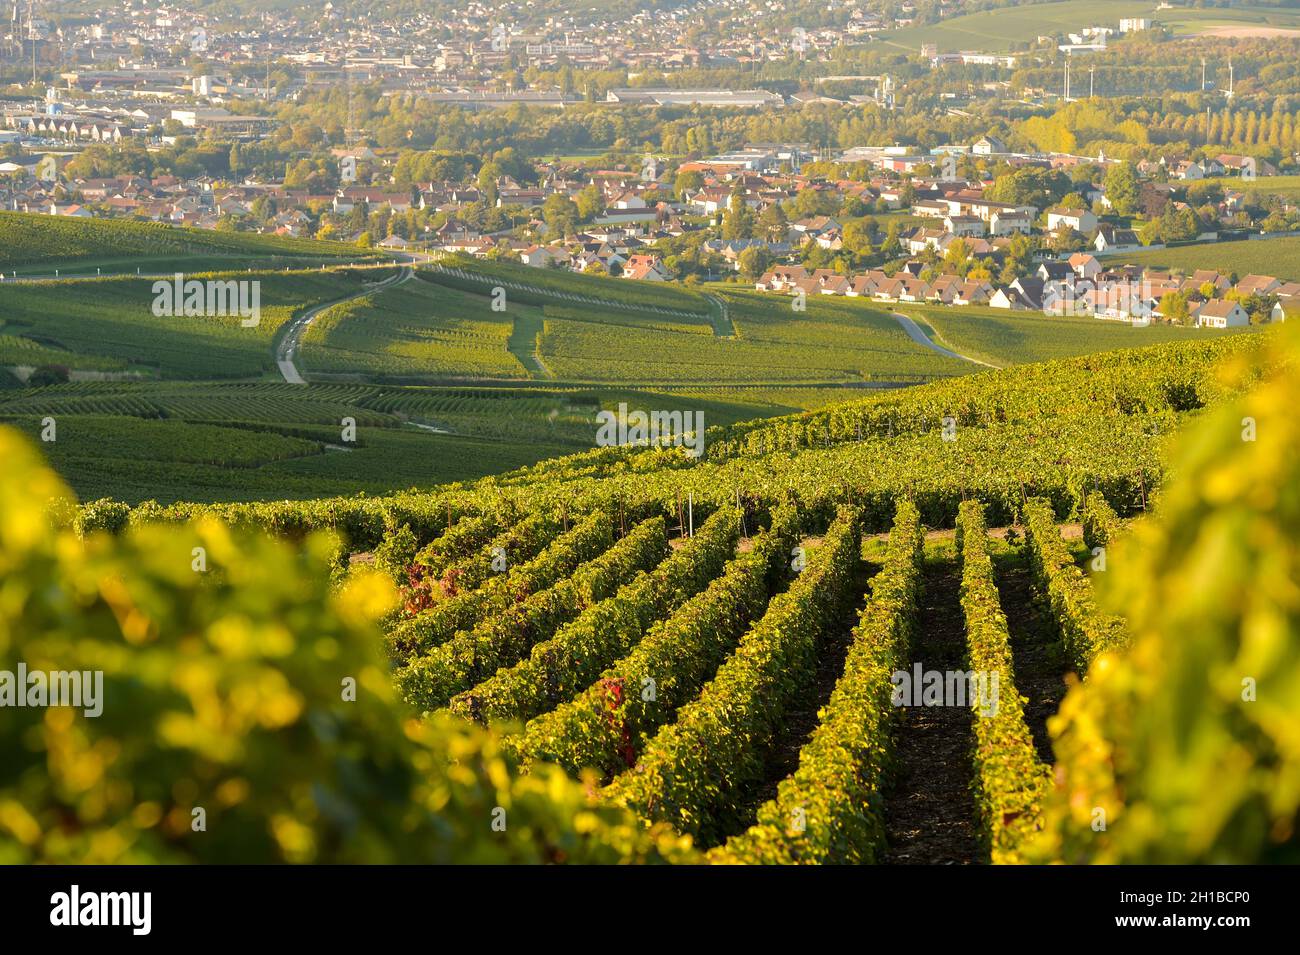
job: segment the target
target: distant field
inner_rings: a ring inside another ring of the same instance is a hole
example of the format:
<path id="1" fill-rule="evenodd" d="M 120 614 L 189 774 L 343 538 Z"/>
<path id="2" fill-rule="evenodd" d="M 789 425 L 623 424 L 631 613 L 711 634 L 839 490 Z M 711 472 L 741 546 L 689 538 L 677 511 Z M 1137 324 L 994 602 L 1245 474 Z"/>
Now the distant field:
<path id="1" fill-rule="evenodd" d="M 1254 180 L 1244 180 L 1238 176 L 1211 178 L 1203 181 L 1217 183 L 1226 189 L 1255 193 L 1272 194 L 1292 198 L 1300 197 L 1300 175 L 1259 177 Z"/>
<path id="2" fill-rule="evenodd" d="M 902 306 L 900 310 L 927 326 L 942 344 L 965 355 L 999 366 L 1005 366 L 1077 356 L 1105 350 L 1152 345 L 1175 341 L 1204 340 L 1233 332 L 1162 325 L 1135 327 L 1126 324 L 1089 318 L 1051 317 L 1037 313 L 1025 313 L 978 307 L 959 308 Z"/>
<path id="3" fill-rule="evenodd" d="M 885 41 L 918 51 L 922 43 L 937 43 L 940 53 L 967 50 L 1003 52 L 1034 41 L 1038 35 L 1062 33 L 1092 24 L 1115 24 L 1120 18 L 1147 17 L 1179 34 L 1194 34 L 1230 30 L 1246 31 L 1249 27 L 1287 29 L 1300 28 L 1300 11 L 1275 7 L 1244 7 L 1196 9 L 1184 8 L 1157 10 L 1157 3 L 1141 0 L 1064 0 L 1054 3 L 1017 5 L 955 17 L 939 23 L 906 28 L 881 35 Z"/>
<path id="4" fill-rule="evenodd" d="M 255 377 L 274 369 L 271 343 L 278 328 L 302 307 L 344 297 L 361 289 L 374 275 L 365 269 L 323 272 L 309 271 L 294 274 L 243 272 L 226 277 L 261 281 L 261 319 L 258 327 L 242 327 L 240 317 L 158 317 L 153 314 L 153 279 L 93 279 L 81 281 L 14 283 L 0 286 L 0 359 L 6 365 L 61 364 L 73 369 L 108 370 L 134 370 L 167 378 L 226 378 Z M 36 347 L 29 360 L 23 349 L 29 344 Z"/>
<path id="5" fill-rule="evenodd" d="M 714 292 L 726 301 L 736 337 L 717 337 L 701 334 L 702 328 L 641 328 L 607 322 L 598 311 L 579 316 L 573 309 L 547 307 L 541 350 L 543 363 L 561 380 L 710 385 L 724 384 L 845 383 L 876 381 L 915 381 L 932 377 L 967 373 L 970 369 L 912 343 L 894 321 L 877 310 L 855 303 L 810 297 L 806 312 L 793 312 L 790 298 L 715 286 Z"/>
<path id="6" fill-rule="evenodd" d="M 1038 35 L 1076 29 L 1084 25 L 1146 15 L 1154 16 L 1155 4 L 1145 0 L 1065 0 L 1055 3 L 1018 5 L 951 18 L 938 23 L 906 28 L 881 35 L 883 40 L 918 51 L 923 43 L 936 43 L 940 52 L 954 52 L 963 50 L 1006 51 L 1016 46 L 1034 42 Z"/>
<path id="7" fill-rule="evenodd" d="M 856 299 L 810 295 L 805 312 L 797 313 L 792 310 L 793 298 L 753 290 L 729 289 L 722 294 L 742 340 L 782 354 L 792 366 L 826 365 L 850 369 L 861 381 L 915 380 L 916 376 L 939 377 L 971 373 L 970 364 L 950 359 L 914 343 L 884 308 Z"/>
<path id="8" fill-rule="evenodd" d="M 529 440 L 504 441 L 478 435 L 433 433 L 404 423 L 407 414 L 380 408 L 384 392 L 371 387 L 295 386 L 279 383 L 96 382 L 0 391 L 0 419 L 37 439 L 48 416 L 57 422 L 56 440 L 41 445 L 55 466 L 83 500 L 109 496 L 132 502 L 148 499 L 218 501 L 306 498 L 327 494 L 377 493 L 472 478 L 516 468 L 584 446 L 553 432 L 533 431 Z M 344 443 L 342 424 L 346 417 L 356 421 L 355 443 Z"/>
<path id="9" fill-rule="evenodd" d="M 127 220 L 82 219 L 0 211 L 0 272 L 45 275 L 57 268 L 64 272 L 92 273 L 102 267 L 105 273 L 164 272 L 173 269 L 271 267 L 275 265 L 349 261 L 376 257 L 378 253 L 366 252 L 344 244 L 257 234 L 214 231 Z"/>
<path id="10" fill-rule="evenodd" d="M 1192 245 L 1169 249 L 1149 250 L 1106 257 L 1107 265 L 1134 264 L 1157 269 L 1176 268 L 1185 270 L 1210 269 L 1236 273 L 1240 276 L 1253 273 L 1273 275 L 1286 280 L 1300 280 L 1300 236 Z"/>
<path id="11" fill-rule="evenodd" d="M 1153 13 L 1153 17 L 1177 35 L 1205 34 L 1225 36 L 1281 36 L 1300 35 L 1292 32 L 1300 29 L 1300 10 L 1263 6 L 1240 6 L 1229 8 L 1208 7 L 1203 9 L 1170 9 Z"/>

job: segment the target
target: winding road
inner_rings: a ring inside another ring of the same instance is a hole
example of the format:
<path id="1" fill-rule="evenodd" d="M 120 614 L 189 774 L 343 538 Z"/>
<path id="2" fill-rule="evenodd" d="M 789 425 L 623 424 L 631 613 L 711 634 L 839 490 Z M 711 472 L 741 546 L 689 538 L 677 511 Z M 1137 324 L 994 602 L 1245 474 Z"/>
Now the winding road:
<path id="1" fill-rule="evenodd" d="M 285 382 L 291 384 L 307 384 L 295 363 L 302 336 L 313 320 L 324 311 L 347 302 L 393 288 L 406 282 L 414 276 L 414 270 L 408 263 L 400 267 L 397 274 L 376 284 L 343 298 L 316 306 L 291 319 L 277 343 L 274 352 L 276 362 Z"/>
<path id="2" fill-rule="evenodd" d="M 898 312 L 891 312 L 891 316 L 897 321 L 913 341 L 921 345 L 948 357 L 973 363 L 992 369 L 997 369 L 998 366 L 958 353 L 938 344 L 930 338 L 926 334 L 914 320 Z"/>

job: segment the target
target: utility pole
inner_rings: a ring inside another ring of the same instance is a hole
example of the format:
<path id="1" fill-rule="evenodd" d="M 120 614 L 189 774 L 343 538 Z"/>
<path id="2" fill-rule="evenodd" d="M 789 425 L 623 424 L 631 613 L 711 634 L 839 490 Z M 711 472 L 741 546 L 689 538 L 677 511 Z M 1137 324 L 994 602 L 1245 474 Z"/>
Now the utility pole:
<path id="1" fill-rule="evenodd" d="M 1201 57 L 1201 68 L 1202 66 L 1201 78 L 1200 91 L 1204 92 L 1206 85 L 1206 61 L 1205 57 Z"/>
<path id="2" fill-rule="evenodd" d="M 343 69 L 347 100 L 347 117 L 345 127 L 345 144 L 350 147 L 353 142 L 355 127 L 354 95 L 348 68 L 348 54 L 344 52 Z"/>
<path id="3" fill-rule="evenodd" d="M 1064 99 L 1067 104 L 1070 100 L 1070 58 L 1067 52 L 1064 68 Z"/>
<path id="4" fill-rule="evenodd" d="M 1089 67 L 1089 99 L 1092 100 L 1094 93 L 1094 77 L 1095 67 Z"/>
<path id="5" fill-rule="evenodd" d="M 266 44 L 266 67 L 264 85 L 264 100 L 269 103 L 271 100 L 270 85 L 271 45 L 267 21 L 267 13 L 263 13 L 263 27 L 264 37 Z"/>
<path id="6" fill-rule="evenodd" d="M 28 31 L 31 42 L 32 70 L 32 83 L 34 87 L 37 80 L 37 68 L 36 33 L 34 21 L 34 0 L 28 0 Z"/>

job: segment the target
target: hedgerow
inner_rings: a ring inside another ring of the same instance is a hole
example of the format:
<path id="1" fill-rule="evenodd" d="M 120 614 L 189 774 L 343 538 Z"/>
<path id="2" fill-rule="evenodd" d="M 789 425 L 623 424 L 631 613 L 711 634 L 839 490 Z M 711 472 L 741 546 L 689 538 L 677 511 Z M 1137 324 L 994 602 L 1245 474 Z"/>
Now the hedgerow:
<path id="1" fill-rule="evenodd" d="M 809 742 L 800 749 L 798 769 L 779 784 L 777 796 L 759 808 L 755 824 L 710 853 L 710 861 L 726 864 L 805 864 L 834 863 L 871 864 L 881 861 L 885 845 L 882 792 L 890 760 L 892 719 L 894 715 L 892 675 L 906 665 L 907 653 L 916 624 L 923 532 L 915 506 L 905 501 L 899 507 L 881 571 L 872 579 L 870 598 L 855 629 L 844 668 Z"/>
<path id="2" fill-rule="evenodd" d="M 1024 719 L 1023 700 L 1015 684 L 1010 638 L 994 578 L 982 505 L 974 500 L 962 505 L 957 525 L 957 546 L 962 562 L 961 601 L 965 619 L 969 669 L 986 689 L 970 700 L 975 741 L 972 761 L 975 772 L 973 784 L 982 840 L 994 864 L 1024 862 L 1024 846 L 1040 827 L 1041 802 L 1049 784 L 1050 769 L 1038 759 L 1032 735 Z"/>
<path id="3" fill-rule="evenodd" d="M 696 700 L 680 708 L 674 723 L 664 726 L 648 744 L 634 766 L 615 779 L 601 794 L 610 803 L 628 808 L 644 819 L 669 823 L 711 845 L 721 840 L 741 811 L 734 794 L 761 778 L 766 754 L 792 702 L 809 689 L 818 651 L 828 627 L 842 615 L 860 553 L 859 515 L 845 507 L 788 591 L 774 597 L 763 617 L 752 627 Z"/>
<path id="4" fill-rule="evenodd" d="M 484 617 L 478 624 L 414 659 L 396 674 L 400 692 L 409 704 L 426 711 L 445 706 L 454 694 L 464 691 L 502 667 L 513 665 L 537 643 L 550 637 L 557 627 L 617 590 L 621 582 L 660 563 L 668 549 L 664 521 L 660 516 L 643 522 L 598 557 L 582 564 L 570 577 Z M 595 515 L 575 530 L 575 534 L 589 524 L 593 529 L 591 544 L 578 539 L 572 542 L 573 549 L 599 547 L 599 530 L 609 533 L 608 521 Z M 547 552 L 556 562 L 562 559 L 554 547 Z"/>
<path id="5" fill-rule="evenodd" d="M 652 572 L 641 574 L 611 597 L 591 607 L 549 639 L 534 646 L 528 658 L 493 675 L 475 687 L 452 698 L 449 705 L 453 713 L 482 722 L 517 719 L 527 720 L 569 699 L 592 683 L 606 667 L 629 652 L 654 622 L 662 619 L 717 578 L 740 536 L 740 513 L 730 507 L 715 512 L 678 551 Z"/>
<path id="6" fill-rule="evenodd" d="M 1128 638 L 1122 620 L 1098 610 L 1091 583 L 1074 562 L 1062 539 L 1050 507 L 1040 500 L 1031 500 L 1024 506 L 1024 519 L 1034 573 L 1039 587 L 1046 596 L 1070 661 L 1084 673 L 1099 653 L 1124 646 Z"/>
<path id="7" fill-rule="evenodd" d="M 760 616 L 770 596 L 785 576 L 800 524 L 797 511 L 789 506 L 774 513 L 771 527 L 755 537 L 752 550 L 729 562 L 722 576 L 648 633 L 627 655 L 605 670 L 589 688 L 572 700 L 530 721 L 514 746 L 527 763 L 554 762 L 573 772 L 592 767 L 608 778 L 632 764 L 645 736 L 672 719 L 678 707 L 692 700 L 752 621 Z"/>

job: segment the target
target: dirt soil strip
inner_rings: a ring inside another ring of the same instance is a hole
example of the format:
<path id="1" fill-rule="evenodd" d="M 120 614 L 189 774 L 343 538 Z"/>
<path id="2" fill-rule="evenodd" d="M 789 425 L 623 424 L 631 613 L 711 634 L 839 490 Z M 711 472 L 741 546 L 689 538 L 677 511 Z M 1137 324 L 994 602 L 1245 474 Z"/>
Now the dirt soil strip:
<path id="1" fill-rule="evenodd" d="M 995 557 L 995 576 L 1001 604 L 1007 620 L 1013 659 L 1013 669 L 1016 688 L 1028 701 L 1025 707 L 1025 720 L 1033 736 L 1039 758 L 1050 765 L 1055 762 L 1046 721 L 1056 713 L 1066 690 L 1065 675 L 1070 669 L 1049 611 L 1038 598 L 1028 554 L 1023 547 Z"/>
<path id="2" fill-rule="evenodd" d="M 912 706 L 899 711 L 894 747 L 895 759 L 893 777 L 885 795 L 885 827 L 889 845 L 884 861 L 888 864 L 971 864 L 985 861 L 978 842 L 973 795 L 970 786 L 973 779 L 971 713 L 965 706 Z M 959 598 L 959 565 L 954 561 L 930 562 L 925 569 L 923 594 L 909 669 L 919 662 L 923 670 L 958 671 L 966 670 L 964 620 Z"/>

